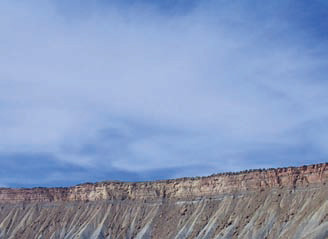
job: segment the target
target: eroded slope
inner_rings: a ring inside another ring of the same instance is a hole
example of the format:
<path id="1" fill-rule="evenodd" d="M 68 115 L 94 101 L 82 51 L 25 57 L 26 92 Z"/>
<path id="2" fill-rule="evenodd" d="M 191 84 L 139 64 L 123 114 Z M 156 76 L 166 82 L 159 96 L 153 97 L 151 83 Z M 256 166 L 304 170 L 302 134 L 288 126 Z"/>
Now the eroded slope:
<path id="1" fill-rule="evenodd" d="M 35 189 L 0 189 L 0 238 L 64 238 L 178 238 L 248 238 L 252 239 L 275 238 L 296 238 L 328 238 L 328 168 L 327 164 L 321 164 L 294 168 L 259 170 L 234 174 L 223 174 L 200 178 L 171 180 L 141 183 L 126 183 L 112 182 L 93 184 L 85 184 L 69 188 Z"/>

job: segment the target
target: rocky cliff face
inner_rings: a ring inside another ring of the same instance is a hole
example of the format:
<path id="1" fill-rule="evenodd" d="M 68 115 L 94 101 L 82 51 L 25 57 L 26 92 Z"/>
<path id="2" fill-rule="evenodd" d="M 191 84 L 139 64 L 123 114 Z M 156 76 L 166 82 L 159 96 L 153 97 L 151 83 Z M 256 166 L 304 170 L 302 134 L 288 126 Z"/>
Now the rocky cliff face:
<path id="1" fill-rule="evenodd" d="M 255 170 L 236 173 L 225 173 L 206 177 L 136 183 L 110 182 L 87 184 L 66 188 L 0 189 L 0 238 L 129 238 L 261 238 L 328 238 L 328 163 L 307 166 L 264 170 Z"/>

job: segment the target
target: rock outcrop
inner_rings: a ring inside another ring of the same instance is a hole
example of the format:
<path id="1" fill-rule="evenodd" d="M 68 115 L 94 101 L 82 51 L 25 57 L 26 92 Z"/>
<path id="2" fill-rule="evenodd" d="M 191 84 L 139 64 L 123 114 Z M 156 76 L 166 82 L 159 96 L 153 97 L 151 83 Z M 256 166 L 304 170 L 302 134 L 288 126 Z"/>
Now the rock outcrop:
<path id="1" fill-rule="evenodd" d="M 42 188 L 20 189 L 0 188 L 0 239 L 11 238 L 51 238 L 55 239 L 82 238 L 206 238 L 275 238 L 305 238 L 328 239 L 328 163 L 307 166 L 260 170 L 253 170 L 236 173 L 225 173 L 204 177 L 134 183 L 114 182 L 88 183 L 66 188 Z"/>

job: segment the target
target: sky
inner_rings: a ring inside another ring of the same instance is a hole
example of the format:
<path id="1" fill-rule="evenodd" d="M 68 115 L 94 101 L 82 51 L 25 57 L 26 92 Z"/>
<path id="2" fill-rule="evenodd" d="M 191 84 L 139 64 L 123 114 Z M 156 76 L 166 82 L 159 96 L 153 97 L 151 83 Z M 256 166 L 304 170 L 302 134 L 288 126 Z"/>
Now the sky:
<path id="1" fill-rule="evenodd" d="M 231 1 L 225 0 L 163 0 L 159 1 L 141 0 L 88 0 L 1 0 L 0 5 L 0 187 L 68 186 L 80 183 L 109 180 L 142 181 L 194 176 L 203 176 L 221 172 L 260 168 L 297 166 L 328 161 L 328 2 L 324 0 Z"/>

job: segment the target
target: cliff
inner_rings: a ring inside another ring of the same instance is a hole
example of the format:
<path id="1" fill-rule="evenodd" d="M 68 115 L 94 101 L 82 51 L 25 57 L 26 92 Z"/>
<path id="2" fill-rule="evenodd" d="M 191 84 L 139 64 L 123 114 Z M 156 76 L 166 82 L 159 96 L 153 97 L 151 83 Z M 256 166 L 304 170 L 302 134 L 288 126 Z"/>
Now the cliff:
<path id="1" fill-rule="evenodd" d="M 197 197 L 212 196 L 228 193 L 239 192 L 246 192 L 285 187 L 291 188 L 302 187 L 318 184 L 326 184 L 328 181 L 328 162 L 324 164 L 263 170 L 259 170 L 245 171 L 237 173 L 226 173 L 214 175 L 206 177 L 191 178 L 187 178 L 149 182 L 130 183 L 122 182 L 116 182 L 88 183 L 76 186 L 65 188 L 43 188 L 21 189 L 0 188 L 0 203 L 33 202 L 81 201 L 112 200 L 150 200 L 173 199 L 181 199 Z"/>
<path id="2" fill-rule="evenodd" d="M 227 173 L 212 175 L 207 177 L 189 178 L 148 182 L 129 183 L 125 182 L 114 182 L 88 183 L 65 188 L 0 189 L 0 238 L 129 238 L 261 238 L 328 238 L 328 163 L 305 166 L 274 169 L 245 171 L 237 173 Z"/>

